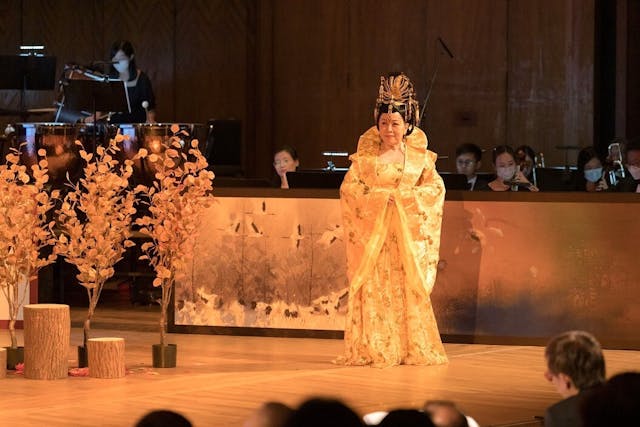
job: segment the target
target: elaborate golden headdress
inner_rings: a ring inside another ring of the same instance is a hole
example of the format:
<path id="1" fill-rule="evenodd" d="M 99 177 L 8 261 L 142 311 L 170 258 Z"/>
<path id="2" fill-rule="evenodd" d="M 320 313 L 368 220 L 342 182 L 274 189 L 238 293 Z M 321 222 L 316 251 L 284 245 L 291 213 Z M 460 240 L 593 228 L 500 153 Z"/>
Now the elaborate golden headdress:
<path id="1" fill-rule="evenodd" d="M 403 73 L 396 73 L 380 77 L 381 83 L 379 88 L 379 92 L 374 111 L 374 118 L 377 124 L 380 114 L 396 112 L 400 113 L 405 121 L 410 125 L 407 134 L 411 133 L 413 127 L 418 125 L 419 115 L 419 105 L 413 85 L 407 76 Z"/>

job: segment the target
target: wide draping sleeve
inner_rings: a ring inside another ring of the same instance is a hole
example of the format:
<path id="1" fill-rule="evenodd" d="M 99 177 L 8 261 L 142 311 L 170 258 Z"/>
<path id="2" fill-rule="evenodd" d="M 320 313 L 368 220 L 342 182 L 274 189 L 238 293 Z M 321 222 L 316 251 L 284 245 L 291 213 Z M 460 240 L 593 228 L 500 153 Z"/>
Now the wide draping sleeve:
<path id="1" fill-rule="evenodd" d="M 428 296 L 434 286 L 439 256 L 440 232 L 445 191 L 443 182 L 435 169 L 436 154 L 427 150 L 427 139 L 425 133 L 416 127 L 406 141 L 405 162 L 403 176 L 397 187 L 393 188 L 376 185 L 376 159 L 379 153 L 380 139 L 377 129 L 373 127 L 360 137 L 357 152 L 350 157 L 352 163 L 340 189 L 342 210 L 346 241 L 348 272 L 351 296 L 355 294 L 371 274 L 387 234 L 391 217 L 390 209 L 396 209 L 400 220 L 402 240 L 399 244 L 410 285 Z M 389 200 L 392 195 L 395 202 L 390 205 Z"/>

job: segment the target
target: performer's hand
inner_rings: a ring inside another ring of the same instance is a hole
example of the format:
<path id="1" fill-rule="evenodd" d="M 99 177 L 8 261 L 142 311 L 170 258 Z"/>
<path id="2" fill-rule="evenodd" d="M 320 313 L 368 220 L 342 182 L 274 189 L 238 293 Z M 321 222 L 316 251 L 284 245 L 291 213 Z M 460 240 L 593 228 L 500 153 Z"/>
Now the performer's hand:
<path id="1" fill-rule="evenodd" d="M 519 169 L 516 173 L 515 177 L 513 178 L 513 182 L 518 183 L 526 184 L 531 182 L 524 176 L 524 175 Z"/>
<path id="2" fill-rule="evenodd" d="M 280 188 L 283 189 L 289 189 L 288 181 L 287 179 L 286 172 L 280 175 L 279 173 L 281 180 L 281 184 Z"/>
<path id="3" fill-rule="evenodd" d="M 388 200 L 388 204 L 390 204 L 390 205 L 395 203 L 395 200 L 393 195 L 390 195 Z"/>
<path id="4" fill-rule="evenodd" d="M 600 191 L 604 191 L 608 190 L 609 187 L 607 183 L 605 178 L 601 178 L 598 182 L 596 187 L 596 191 L 598 192 Z"/>

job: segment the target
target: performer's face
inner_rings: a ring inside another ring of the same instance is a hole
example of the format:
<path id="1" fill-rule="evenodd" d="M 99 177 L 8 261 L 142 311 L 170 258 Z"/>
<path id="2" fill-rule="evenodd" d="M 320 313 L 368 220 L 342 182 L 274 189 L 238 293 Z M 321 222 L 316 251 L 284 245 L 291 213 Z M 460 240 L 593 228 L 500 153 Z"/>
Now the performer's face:
<path id="1" fill-rule="evenodd" d="M 274 167 L 276 171 L 279 176 L 283 176 L 287 172 L 294 172 L 299 165 L 299 161 L 294 159 L 288 151 L 283 150 L 275 154 L 274 159 Z"/>
<path id="2" fill-rule="evenodd" d="M 401 114 L 397 112 L 385 113 L 381 114 L 378 123 L 378 127 L 380 135 L 384 144 L 390 146 L 394 146 L 401 143 L 408 128 L 408 124 L 403 119 Z"/>

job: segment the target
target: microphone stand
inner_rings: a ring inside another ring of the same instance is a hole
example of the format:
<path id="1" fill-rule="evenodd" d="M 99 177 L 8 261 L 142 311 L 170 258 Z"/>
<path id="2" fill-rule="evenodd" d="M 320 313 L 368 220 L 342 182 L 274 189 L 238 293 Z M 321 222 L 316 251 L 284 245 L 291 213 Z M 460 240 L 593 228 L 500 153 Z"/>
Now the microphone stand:
<path id="1" fill-rule="evenodd" d="M 451 59 L 455 58 L 450 50 L 446 45 L 440 36 L 438 36 L 437 41 L 441 48 L 440 54 L 436 56 L 435 64 L 435 68 L 430 82 L 429 88 L 426 95 L 420 115 L 417 126 L 420 127 L 425 113 L 427 104 L 431 94 L 440 65 L 439 59 L 443 52 L 446 53 Z"/>

